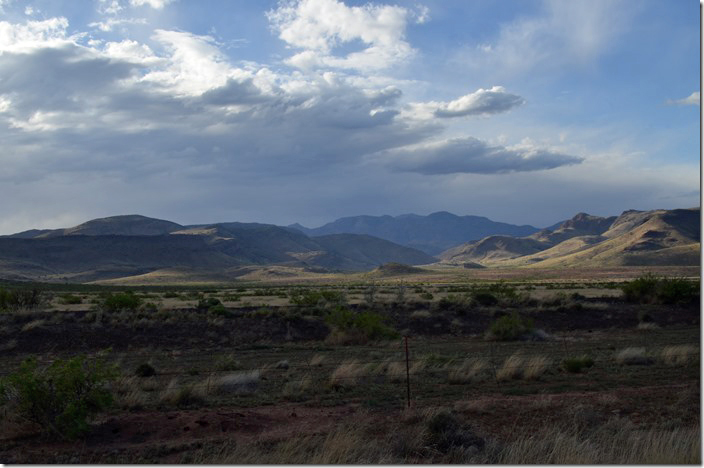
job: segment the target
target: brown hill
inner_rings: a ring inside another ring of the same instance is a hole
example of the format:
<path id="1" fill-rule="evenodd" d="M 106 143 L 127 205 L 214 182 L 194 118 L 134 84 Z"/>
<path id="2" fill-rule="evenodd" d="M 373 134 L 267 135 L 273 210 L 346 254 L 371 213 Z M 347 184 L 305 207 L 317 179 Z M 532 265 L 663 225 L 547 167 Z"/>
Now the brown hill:
<path id="1" fill-rule="evenodd" d="M 0 238 L 0 278 L 71 281 L 83 282 L 144 275 L 157 271 L 192 271 L 194 275 L 221 274 L 228 276 L 233 269 L 249 265 L 274 265 L 332 271 L 365 271 L 387 262 L 418 264 L 432 263 L 436 260 L 423 252 L 370 236 L 347 234 L 310 238 L 298 231 L 272 225 L 252 223 L 223 223 L 214 225 L 185 227 L 167 221 L 155 220 L 139 216 L 128 216 L 95 220 L 73 228 L 52 231 L 50 235 L 30 237 L 25 234 Z"/>
<path id="2" fill-rule="evenodd" d="M 527 238 L 513 238 L 513 242 L 504 237 L 498 239 L 490 237 L 476 243 L 468 244 L 445 252 L 440 256 L 443 262 L 457 264 L 467 261 L 474 261 L 486 266 L 507 267 L 533 267 L 540 268 L 588 266 L 592 267 L 638 265 L 698 265 L 700 261 L 700 208 L 687 209 L 642 211 L 626 211 L 620 217 L 599 218 L 581 213 L 564 223 L 554 231 L 543 230 Z"/>

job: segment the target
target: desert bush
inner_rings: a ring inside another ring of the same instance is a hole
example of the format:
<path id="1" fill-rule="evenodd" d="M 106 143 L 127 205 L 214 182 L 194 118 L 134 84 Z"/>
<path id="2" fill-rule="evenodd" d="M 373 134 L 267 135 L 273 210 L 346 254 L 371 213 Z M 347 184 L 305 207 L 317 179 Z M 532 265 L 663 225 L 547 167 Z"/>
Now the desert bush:
<path id="1" fill-rule="evenodd" d="M 480 290 L 472 292 L 472 297 L 475 302 L 483 306 L 492 306 L 498 304 L 499 300 L 495 295 L 488 291 L 484 290 Z"/>
<path id="2" fill-rule="evenodd" d="M 616 361 L 620 364 L 631 365 L 648 365 L 653 363 L 652 358 L 648 357 L 646 353 L 645 348 L 641 347 L 630 347 L 624 349 L 617 353 L 615 357 Z"/>
<path id="3" fill-rule="evenodd" d="M 134 310 L 138 309 L 142 302 L 142 299 L 131 292 L 125 292 L 123 293 L 118 293 L 114 294 L 110 293 L 105 296 L 102 302 L 102 308 L 109 312 L 116 312 L 124 310 Z"/>
<path id="4" fill-rule="evenodd" d="M 230 318 L 234 316 L 233 312 L 229 310 L 222 304 L 218 302 L 218 304 L 211 306 L 207 309 L 209 314 L 217 316 L 226 318 Z"/>
<path id="5" fill-rule="evenodd" d="M 57 359 L 49 367 L 41 368 L 34 357 L 24 361 L 17 372 L 3 379 L 0 383 L 0 401 L 4 405 L 11 405 L 21 417 L 39 425 L 44 431 L 65 439 L 73 439 L 84 435 L 88 430 L 88 417 L 105 409 L 112 403 L 113 397 L 108 387 L 109 382 L 115 379 L 118 373 L 115 367 L 107 365 L 101 357 L 89 360 L 84 355 L 66 360 Z"/>
<path id="6" fill-rule="evenodd" d="M 563 360 L 563 366 L 568 372 L 573 373 L 580 373 L 583 369 L 592 367 L 594 364 L 594 360 L 586 355 L 585 356 L 575 357 L 571 357 Z"/>
<path id="7" fill-rule="evenodd" d="M 23 309 L 30 309 L 37 308 L 43 302 L 43 294 L 37 289 L 10 289 L 0 288 L 0 311 L 16 310 Z"/>
<path id="8" fill-rule="evenodd" d="M 206 297 L 208 298 L 201 297 L 198 301 L 196 308 L 199 312 L 208 312 L 211 308 L 216 307 L 222 305 L 220 299 L 213 297 Z"/>
<path id="9" fill-rule="evenodd" d="M 497 319 L 489 328 L 489 337 L 501 341 L 506 341 L 517 340 L 523 335 L 532 331 L 534 327 L 532 319 L 522 317 L 516 312 L 514 312 L 510 315 L 505 315 Z"/>
<path id="10" fill-rule="evenodd" d="M 59 297 L 59 301 L 60 303 L 65 305 L 74 304 L 81 304 L 82 302 L 82 297 L 73 294 L 67 293 L 65 294 L 61 294 Z"/>
<path id="11" fill-rule="evenodd" d="M 290 296 L 290 300 L 291 304 L 301 307 L 314 308 L 324 308 L 328 306 L 343 305 L 347 304 L 347 299 L 345 293 L 341 291 L 321 290 L 312 290 L 304 289 L 293 292 Z"/>
<path id="12" fill-rule="evenodd" d="M 325 322 L 333 328 L 333 332 L 338 332 L 349 333 L 353 335 L 358 336 L 365 340 L 391 339 L 398 338 L 399 334 L 394 330 L 383 323 L 384 319 L 381 315 L 371 311 L 364 311 L 357 313 L 342 307 L 337 307 L 325 316 Z"/>
<path id="13" fill-rule="evenodd" d="M 698 302 L 700 295 L 700 288 L 699 281 L 690 281 L 684 278 L 675 278 L 659 277 L 649 273 L 645 275 L 621 285 L 621 289 L 624 294 L 626 301 L 644 303 L 673 304 L 686 304 Z"/>
<path id="14" fill-rule="evenodd" d="M 433 300 L 434 297 L 432 293 L 428 292 L 422 292 L 418 295 L 421 299 L 430 301 Z"/>

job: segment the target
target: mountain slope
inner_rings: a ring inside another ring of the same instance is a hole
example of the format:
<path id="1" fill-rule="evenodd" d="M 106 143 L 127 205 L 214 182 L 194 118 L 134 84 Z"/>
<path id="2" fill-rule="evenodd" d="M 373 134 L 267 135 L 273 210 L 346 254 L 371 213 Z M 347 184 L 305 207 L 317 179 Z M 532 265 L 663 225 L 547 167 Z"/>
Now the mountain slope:
<path id="1" fill-rule="evenodd" d="M 626 211 L 620 217 L 599 218 L 582 213 L 563 223 L 554 231 L 544 230 L 526 238 L 507 239 L 491 237 L 444 252 L 440 257 L 445 263 L 477 262 L 487 266 L 552 268 L 557 267 L 588 267 L 640 265 L 699 265 L 700 227 L 700 209 L 690 209 L 639 211 Z"/>
<path id="2" fill-rule="evenodd" d="M 157 270 L 175 268 L 196 271 L 220 272 L 248 265 L 276 265 L 323 268 L 333 270 L 364 271 L 388 262 L 416 264 L 431 263 L 436 260 L 422 252 L 373 237 L 352 234 L 311 238 L 300 232 L 272 225 L 252 223 L 223 223 L 211 225 L 185 227 L 165 221 L 129 216 L 90 221 L 74 228 L 55 230 L 50 235 L 29 238 L 21 236 L 0 238 L 0 278 L 87 281 L 142 275 Z M 114 234 L 138 232 L 142 235 Z M 169 233 L 157 235 L 161 230 Z"/>
<path id="3" fill-rule="evenodd" d="M 95 219 L 71 228 L 51 230 L 31 230 L 7 236 L 17 238 L 45 238 L 75 235 L 94 236 L 116 235 L 123 236 L 155 236 L 164 235 L 183 228 L 181 225 L 168 221 L 137 215 L 122 215 L 110 217 Z"/>
<path id="4" fill-rule="evenodd" d="M 437 212 L 426 216 L 411 214 L 396 216 L 360 216 L 341 218 L 318 228 L 308 229 L 298 224 L 290 225 L 289 228 L 296 229 L 310 236 L 348 233 L 369 235 L 391 241 L 398 244 L 415 248 L 432 255 L 437 254 L 447 249 L 472 240 L 478 240 L 491 235 L 527 236 L 539 230 L 535 227 L 526 225 L 519 226 L 493 221 L 485 217 L 473 216 L 459 216 L 446 212 Z"/>

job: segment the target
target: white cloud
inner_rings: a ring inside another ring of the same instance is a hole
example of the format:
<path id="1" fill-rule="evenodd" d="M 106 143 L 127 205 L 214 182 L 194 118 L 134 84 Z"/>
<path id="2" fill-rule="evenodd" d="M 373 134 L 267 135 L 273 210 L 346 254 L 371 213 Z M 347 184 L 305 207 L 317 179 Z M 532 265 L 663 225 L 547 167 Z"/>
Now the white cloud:
<path id="1" fill-rule="evenodd" d="M 135 7 L 144 6 L 148 6 L 154 9 L 158 9 L 159 10 L 163 8 L 174 0 L 129 0 L 131 6 L 137 6 Z"/>
<path id="2" fill-rule="evenodd" d="M 474 115 L 489 115 L 501 113 L 523 104 L 525 100 L 518 95 L 507 93 L 503 87 L 495 86 L 489 89 L 479 89 L 472 93 L 467 94 L 449 102 L 443 102 L 433 101 L 421 103 L 412 103 L 403 115 L 412 118 L 422 119 L 458 117 Z"/>
<path id="3" fill-rule="evenodd" d="M 411 57 L 416 52 L 405 39 L 405 31 L 408 21 L 416 15 L 419 22 L 427 19 L 427 9 L 422 9 L 417 15 L 410 10 L 397 6 L 367 4 L 359 7 L 349 7 L 337 0 L 299 0 L 301 1 L 281 3 L 278 8 L 267 13 L 271 26 L 289 46 L 303 50 L 287 60 L 288 64 L 303 69 L 311 69 L 327 67 L 346 69 L 375 70 L 388 68 Z M 351 44 L 356 45 L 361 43 L 360 50 L 348 53 L 336 54 L 336 48 Z"/>
<path id="4" fill-rule="evenodd" d="M 496 40 L 466 48 L 461 55 L 461 60 L 469 60 L 474 68 L 489 69 L 495 72 L 511 74 L 528 72 L 537 69 L 544 73 L 546 69 L 563 69 L 567 66 L 588 66 L 596 59 L 609 50 L 612 43 L 622 32 L 633 11 L 633 4 L 617 0 L 545 0 L 544 10 L 538 15 L 522 17 L 512 22 L 503 24 Z"/>
<path id="5" fill-rule="evenodd" d="M 66 30 L 68 26 L 68 20 L 62 16 L 41 21 L 28 21 L 23 24 L 13 24 L 6 21 L 0 21 L 0 52 L 5 52 L 26 53 L 36 49 L 54 47 L 70 43 L 73 39 L 66 36 Z"/>
<path id="6" fill-rule="evenodd" d="M 675 105 L 691 105 L 700 106 L 700 92 L 697 91 L 692 93 L 686 98 L 681 99 L 677 100 L 668 100 L 666 104 Z"/>
<path id="7" fill-rule="evenodd" d="M 108 18 L 107 20 L 98 22 L 93 22 L 88 24 L 89 27 L 96 28 L 104 32 L 108 32 L 114 30 L 116 26 L 135 24 L 145 24 L 147 23 L 146 19 L 142 18 Z"/>

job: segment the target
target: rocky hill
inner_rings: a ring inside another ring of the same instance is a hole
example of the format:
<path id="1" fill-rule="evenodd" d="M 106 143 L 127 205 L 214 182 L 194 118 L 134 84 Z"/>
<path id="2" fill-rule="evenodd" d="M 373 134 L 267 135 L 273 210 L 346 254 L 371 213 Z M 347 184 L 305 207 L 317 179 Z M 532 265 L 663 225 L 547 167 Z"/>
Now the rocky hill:
<path id="1" fill-rule="evenodd" d="M 475 262 L 485 266 L 506 267 L 535 267 L 546 268 L 557 267 L 649 265 L 698 265 L 700 261 L 700 208 L 687 209 L 640 211 L 629 210 L 618 217 L 602 218 L 581 213 L 563 223 L 555 231 L 544 230 L 524 238 L 510 238 L 503 236 L 493 236 L 445 251 L 440 256 L 442 262 L 456 264 Z"/>

